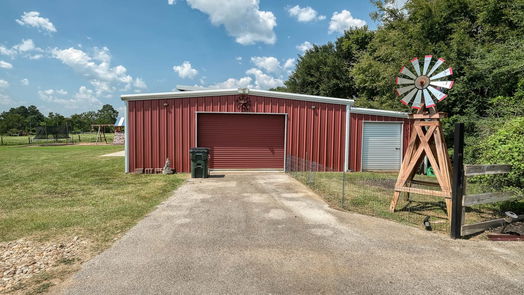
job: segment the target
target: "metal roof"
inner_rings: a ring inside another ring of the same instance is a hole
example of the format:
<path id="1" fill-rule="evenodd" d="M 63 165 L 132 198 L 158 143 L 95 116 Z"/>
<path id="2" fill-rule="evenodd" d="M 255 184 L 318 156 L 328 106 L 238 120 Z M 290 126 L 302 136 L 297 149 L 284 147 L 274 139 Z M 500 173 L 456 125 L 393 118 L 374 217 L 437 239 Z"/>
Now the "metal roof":
<path id="1" fill-rule="evenodd" d="M 125 101 L 136 100 L 172 99 L 181 98 L 215 96 L 245 94 L 268 97 L 297 100 L 319 102 L 323 103 L 347 105 L 353 105 L 355 101 L 351 99 L 337 98 L 292 93 L 242 88 L 237 89 L 211 89 L 170 92 L 156 93 L 126 94 L 121 96 L 121 99 Z"/>
<path id="2" fill-rule="evenodd" d="M 403 118 L 407 118 L 409 117 L 409 113 L 395 111 L 385 110 L 362 108 L 352 107 L 350 112 L 352 113 L 361 114 L 373 115 L 382 116 L 392 117 Z"/>
<path id="3" fill-rule="evenodd" d="M 125 117 L 121 117 L 117 118 L 117 119 L 114 126 L 117 127 L 125 127 Z"/>

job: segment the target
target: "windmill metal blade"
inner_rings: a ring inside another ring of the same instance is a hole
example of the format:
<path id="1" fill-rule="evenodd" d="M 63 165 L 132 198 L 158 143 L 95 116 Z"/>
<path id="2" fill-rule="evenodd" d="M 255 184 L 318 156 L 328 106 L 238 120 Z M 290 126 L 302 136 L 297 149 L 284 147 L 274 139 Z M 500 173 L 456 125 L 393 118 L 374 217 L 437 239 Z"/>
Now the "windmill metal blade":
<path id="1" fill-rule="evenodd" d="M 453 87 L 454 81 L 434 81 L 430 82 L 430 86 L 431 85 L 444 88 L 451 89 Z"/>
<path id="2" fill-rule="evenodd" d="M 412 99 L 415 94 L 416 92 L 417 94 L 418 89 L 414 88 L 416 89 L 414 89 L 405 96 L 401 101 L 404 105 L 408 105 L 409 103 Z"/>
<path id="3" fill-rule="evenodd" d="M 412 86 L 408 86 L 396 89 L 397 95 L 399 96 L 409 91 L 415 87 L 416 86 L 410 85 Z"/>
<path id="4" fill-rule="evenodd" d="M 421 75 L 419 61 L 417 57 L 415 58 L 414 58 L 410 61 L 412 64 L 418 76 L 420 76 Z"/>
<path id="5" fill-rule="evenodd" d="M 429 87 L 427 88 L 439 102 L 448 96 L 444 93 L 438 90 L 431 86 L 427 86 Z"/>
<path id="6" fill-rule="evenodd" d="M 427 108 L 434 107 L 436 105 L 431 96 L 427 90 L 428 89 L 424 89 L 423 91 L 425 104 Z"/>
<path id="7" fill-rule="evenodd" d="M 423 69 L 422 74 L 425 75 L 426 75 L 427 72 L 430 64 L 431 63 L 432 55 L 426 55 L 424 61 Z"/>
<path id="8" fill-rule="evenodd" d="M 417 89 L 416 96 L 412 106 L 412 108 L 419 109 L 421 108 L 421 105 L 422 91 Z"/>
<path id="9" fill-rule="evenodd" d="M 429 72 L 428 74 L 427 72 L 427 76 L 429 76 L 441 66 L 445 61 L 443 58 L 439 58 L 435 64 L 434 64 L 432 68 Z"/>
<path id="10" fill-rule="evenodd" d="M 407 79 L 398 77 L 396 79 L 396 84 L 400 85 L 403 84 L 414 84 L 414 80 Z"/>
<path id="11" fill-rule="evenodd" d="M 400 71 L 400 73 L 404 74 L 404 75 L 408 76 L 413 79 L 416 79 L 417 77 L 417 76 L 413 74 L 410 70 L 403 66 Z"/>
<path id="12" fill-rule="evenodd" d="M 441 78 L 451 75 L 453 75 L 453 72 L 451 67 L 435 75 L 430 77 L 431 80 L 435 80 Z"/>

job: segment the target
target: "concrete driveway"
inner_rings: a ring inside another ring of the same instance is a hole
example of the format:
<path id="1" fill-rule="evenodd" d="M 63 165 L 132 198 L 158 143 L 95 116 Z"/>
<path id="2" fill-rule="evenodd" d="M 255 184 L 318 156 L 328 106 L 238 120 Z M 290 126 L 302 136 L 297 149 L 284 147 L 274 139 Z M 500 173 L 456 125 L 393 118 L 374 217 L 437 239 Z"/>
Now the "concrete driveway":
<path id="1" fill-rule="evenodd" d="M 175 194 L 144 219 L 113 246 L 87 263 L 60 292 L 66 294 L 219 294 L 231 293 L 254 294 L 340 293 L 349 294 L 502 294 L 521 294 L 524 289 L 524 242 L 453 241 L 444 236 L 376 218 L 331 210 L 320 198 L 298 182 L 282 173 L 231 173 L 222 178 L 192 179 L 178 189 Z"/>

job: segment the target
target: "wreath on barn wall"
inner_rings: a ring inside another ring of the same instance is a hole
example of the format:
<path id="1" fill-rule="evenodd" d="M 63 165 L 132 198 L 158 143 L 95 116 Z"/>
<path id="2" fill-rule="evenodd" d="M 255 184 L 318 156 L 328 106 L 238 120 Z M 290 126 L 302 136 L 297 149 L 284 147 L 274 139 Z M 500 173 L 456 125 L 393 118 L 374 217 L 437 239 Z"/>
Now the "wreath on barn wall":
<path id="1" fill-rule="evenodd" d="M 251 104 L 249 97 L 246 95 L 240 95 L 237 99 L 237 109 L 241 111 L 241 112 L 245 112 L 249 111 Z"/>

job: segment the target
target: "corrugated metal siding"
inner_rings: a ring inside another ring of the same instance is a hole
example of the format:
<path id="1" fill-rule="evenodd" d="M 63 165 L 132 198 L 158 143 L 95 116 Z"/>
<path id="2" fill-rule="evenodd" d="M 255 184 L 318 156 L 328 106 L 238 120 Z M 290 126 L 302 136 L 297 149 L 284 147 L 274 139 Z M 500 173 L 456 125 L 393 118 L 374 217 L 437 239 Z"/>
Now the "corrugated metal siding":
<path id="1" fill-rule="evenodd" d="M 285 115 L 273 115 L 251 114 L 247 115 L 239 114 L 198 113 L 197 117 L 197 140 L 198 146 L 210 148 L 210 158 L 209 162 L 210 168 L 219 169 L 258 169 L 263 168 L 284 169 L 284 151 Z"/>
<path id="2" fill-rule="evenodd" d="M 402 123 L 364 122 L 363 125 L 362 161 L 362 170 L 367 171 L 375 171 L 379 170 L 398 171 L 400 168 L 401 160 L 402 130 Z"/>
<path id="3" fill-rule="evenodd" d="M 350 145 L 349 156 L 349 169 L 352 171 L 361 171 L 362 150 L 362 146 L 363 122 L 366 121 L 403 121 L 403 155 L 405 152 L 408 144 L 411 128 L 411 122 L 409 119 L 381 116 L 350 113 L 350 140 L 349 147 Z"/>
<path id="4" fill-rule="evenodd" d="M 195 146 L 195 112 L 238 112 L 237 103 L 238 95 L 225 96 L 150 100 L 138 101 L 129 101 L 129 157 L 130 171 L 139 168 L 162 168 L 167 157 L 171 160 L 172 166 L 177 171 L 190 172 L 189 148 Z M 267 113 L 287 113 L 287 136 L 286 140 L 287 154 L 319 163 L 329 169 L 341 171 L 344 165 L 344 146 L 346 105 L 341 105 L 255 96 L 249 95 L 251 106 L 248 112 Z M 159 129 L 160 134 L 153 136 Z"/>

